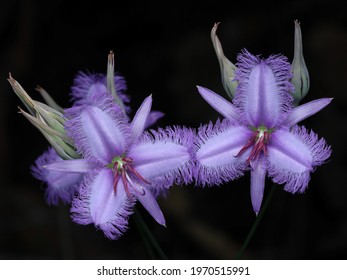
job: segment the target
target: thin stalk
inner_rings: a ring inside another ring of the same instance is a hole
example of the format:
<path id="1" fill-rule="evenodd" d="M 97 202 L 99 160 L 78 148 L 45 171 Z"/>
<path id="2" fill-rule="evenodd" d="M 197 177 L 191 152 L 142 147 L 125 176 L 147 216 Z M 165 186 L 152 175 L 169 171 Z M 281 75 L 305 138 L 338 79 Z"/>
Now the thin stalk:
<path id="1" fill-rule="evenodd" d="M 159 258 L 165 260 L 169 259 L 167 257 L 159 245 L 157 241 L 147 226 L 140 214 L 135 207 L 134 215 L 135 221 L 135 223 L 144 241 L 144 243 L 150 255 L 154 260 L 155 258 L 155 252 Z"/>
<path id="2" fill-rule="evenodd" d="M 252 226 L 242 246 L 236 257 L 236 259 L 241 259 L 250 242 L 253 237 L 260 222 L 263 216 L 267 209 L 272 197 L 274 192 L 276 188 L 276 186 L 277 185 L 273 184 L 269 193 L 260 211 L 260 212 Z"/>

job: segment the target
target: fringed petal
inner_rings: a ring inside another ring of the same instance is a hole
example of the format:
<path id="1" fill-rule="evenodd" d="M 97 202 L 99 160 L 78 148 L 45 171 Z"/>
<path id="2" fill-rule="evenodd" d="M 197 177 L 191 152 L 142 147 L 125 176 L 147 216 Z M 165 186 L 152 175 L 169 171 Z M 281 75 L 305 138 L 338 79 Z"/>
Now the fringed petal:
<path id="1" fill-rule="evenodd" d="M 74 103 L 73 105 L 78 106 L 88 104 L 92 101 L 93 97 L 96 93 L 108 92 L 106 85 L 106 75 L 103 74 L 87 73 L 80 71 L 76 76 L 73 82 L 73 86 L 71 88 L 71 98 Z M 127 87 L 126 82 L 123 76 L 116 74 L 114 78 L 116 91 L 119 96 L 124 104 L 129 103 L 129 96 L 125 94 Z M 129 106 L 125 106 L 127 113 L 131 112 Z"/>
<path id="2" fill-rule="evenodd" d="M 329 157 L 331 153 L 331 149 L 323 138 L 319 139 L 316 133 L 307 131 L 304 127 L 295 126 L 289 131 L 280 130 L 273 132 L 268 147 L 268 175 L 273 178 L 273 182 L 281 184 L 285 183 L 284 189 L 289 192 L 293 193 L 300 192 L 300 193 L 304 192 L 310 179 L 310 173 L 318 166 L 324 163 Z"/>
<path id="3" fill-rule="evenodd" d="M 194 173 L 197 183 L 203 185 L 211 185 L 220 184 L 237 178 L 243 175 L 243 171 L 247 169 L 247 165 L 246 160 L 250 153 L 250 149 L 249 149 L 240 155 L 238 155 L 240 151 L 250 138 L 253 132 L 244 126 L 234 125 L 226 119 L 221 122 L 219 121 L 214 125 L 210 123 L 199 128 L 197 138 L 197 146 L 196 159 L 197 165 Z"/>
<path id="4" fill-rule="evenodd" d="M 73 221 L 80 224 L 87 224 L 94 223 L 96 227 L 102 230 L 109 239 L 117 239 L 127 230 L 128 222 L 128 216 L 132 214 L 132 209 L 136 200 L 133 197 L 129 198 L 125 191 L 121 180 L 118 181 L 117 190 L 115 194 L 113 183 L 114 183 L 113 172 L 111 169 L 104 168 L 99 171 L 88 174 L 84 179 L 80 189 L 79 196 L 73 199 L 71 210 Z"/>
<path id="5" fill-rule="evenodd" d="M 47 169 L 43 167 L 51 163 L 64 162 L 58 155 L 53 148 L 48 148 L 50 149 L 40 156 L 35 162 L 31 169 L 33 176 L 37 179 L 42 181 L 48 185 L 45 191 L 45 196 L 48 204 L 57 205 L 61 201 L 64 203 L 70 203 L 74 195 L 78 189 L 79 184 L 82 180 L 84 174 L 79 173 L 69 172 L 52 171 Z"/>
<path id="6" fill-rule="evenodd" d="M 107 94 L 97 94 L 93 97 L 93 101 L 92 105 L 86 105 L 79 107 L 74 107 L 65 111 L 69 119 L 66 123 L 66 129 L 68 136 L 72 138 L 79 153 L 89 161 L 94 162 L 96 161 L 102 164 L 106 164 L 110 163 L 113 157 L 125 153 L 130 140 L 130 131 L 126 117 L 118 106 L 114 103 L 111 95 Z"/>
<path id="7" fill-rule="evenodd" d="M 168 187 L 175 183 L 177 184 L 188 183 L 192 181 L 192 168 L 193 146 L 194 136 L 192 130 L 185 128 L 176 127 L 172 128 L 169 127 L 165 129 L 152 130 L 149 132 L 145 132 L 139 142 L 130 149 L 128 156 L 134 160 L 134 168 L 148 181 L 153 185 L 160 187 Z"/>
<path id="8" fill-rule="evenodd" d="M 287 111 L 292 108 L 292 97 L 290 93 L 294 90 L 293 86 L 289 81 L 291 77 L 290 66 L 285 57 L 280 55 L 272 56 L 265 60 L 260 59 L 259 57 L 255 56 L 244 50 L 238 57 L 237 67 L 235 78 L 238 82 L 238 86 L 234 103 L 244 111 L 244 122 L 255 127 L 264 126 L 268 128 L 276 127 L 283 122 Z"/>
<path id="9" fill-rule="evenodd" d="M 251 186 L 250 190 L 251 194 L 251 199 L 252 205 L 254 212 L 255 212 L 257 216 L 259 212 L 261 207 L 264 192 L 265 184 L 266 166 L 264 162 L 264 158 L 260 156 L 260 158 L 255 161 L 256 162 L 251 162 Z"/>
<path id="10" fill-rule="evenodd" d="M 131 133 L 132 141 L 136 142 L 138 139 L 142 134 L 145 128 L 152 104 L 152 97 L 150 94 L 143 102 L 137 111 L 131 123 Z"/>
<path id="11" fill-rule="evenodd" d="M 202 97 L 218 112 L 224 117 L 233 121 L 238 122 L 240 121 L 240 115 L 241 117 L 239 110 L 231 103 L 219 95 L 208 89 L 200 86 L 197 86 L 199 92 Z"/>

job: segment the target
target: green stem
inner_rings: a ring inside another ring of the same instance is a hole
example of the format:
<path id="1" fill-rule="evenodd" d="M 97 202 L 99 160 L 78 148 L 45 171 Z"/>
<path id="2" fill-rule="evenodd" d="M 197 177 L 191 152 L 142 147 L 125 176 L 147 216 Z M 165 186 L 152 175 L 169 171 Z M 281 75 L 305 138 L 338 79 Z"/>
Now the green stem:
<path id="1" fill-rule="evenodd" d="M 271 188 L 271 189 L 260 211 L 260 212 L 252 226 L 242 246 L 236 257 L 236 259 L 241 259 L 252 238 L 263 216 L 267 209 L 272 197 L 276 187 L 275 183 Z"/>
<path id="2" fill-rule="evenodd" d="M 159 258 L 167 261 L 167 257 L 161 248 L 151 232 L 143 219 L 140 214 L 135 207 L 134 209 L 135 209 L 134 213 L 135 223 L 140 233 L 146 247 L 152 259 L 155 259 L 155 252 Z"/>

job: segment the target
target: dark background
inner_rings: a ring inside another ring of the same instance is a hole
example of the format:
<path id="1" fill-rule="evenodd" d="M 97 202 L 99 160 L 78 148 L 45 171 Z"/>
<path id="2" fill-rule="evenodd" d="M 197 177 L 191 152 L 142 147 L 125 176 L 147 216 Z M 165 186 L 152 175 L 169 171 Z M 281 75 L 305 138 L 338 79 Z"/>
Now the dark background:
<path id="1" fill-rule="evenodd" d="M 226 56 L 233 61 L 240 50 L 246 47 L 251 53 L 267 55 L 281 53 L 293 60 L 294 19 L 301 21 L 305 57 L 311 79 L 311 88 L 305 102 L 322 97 L 335 97 L 331 105 L 302 123 L 326 139 L 333 149 L 330 161 L 316 170 L 304 195 L 290 195 L 277 186 L 267 210 L 244 256 L 250 259 L 345 259 L 347 255 L 346 122 L 347 88 L 347 14 L 341 3 L 332 1 L 288 1 L 270 5 L 263 1 L 257 7 L 246 1 L 208 1 L 203 5 L 198 1 L 186 1 L 182 4 L 163 1 L 160 5 L 145 1 L 52 1 L 18 0 L 3 2 L 0 12 L 0 166 L 1 173 L 0 194 L 0 259 L 145 259 L 150 258 L 131 217 L 129 230 L 117 241 L 110 241 L 92 226 L 83 226 L 71 223 L 68 206 L 48 206 L 44 200 L 43 186 L 30 175 L 30 165 L 49 146 L 45 140 L 18 112 L 19 101 L 6 80 L 10 72 L 33 97 L 40 99 L 34 89 L 38 85 L 42 86 L 64 107 L 69 105 L 69 94 L 74 76 L 80 69 L 105 73 L 108 51 L 114 50 L 117 71 L 126 77 L 131 104 L 134 111 L 146 96 L 153 94 L 154 101 L 153 108 L 167 114 L 157 125 L 183 125 L 194 127 L 220 117 L 199 95 L 195 86 L 203 85 L 226 97 L 221 84 L 218 63 L 210 39 L 210 31 L 215 22 L 221 22 L 218 31 Z M 240 179 L 219 187 L 199 188 L 192 186 L 173 187 L 168 197 L 159 201 L 167 220 L 167 228 L 160 227 L 138 204 L 139 211 L 169 259 L 233 259 L 255 220 L 250 201 L 249 188 L 249 173 Z M 267 180 L 265 196 L 273 183 Z"/>

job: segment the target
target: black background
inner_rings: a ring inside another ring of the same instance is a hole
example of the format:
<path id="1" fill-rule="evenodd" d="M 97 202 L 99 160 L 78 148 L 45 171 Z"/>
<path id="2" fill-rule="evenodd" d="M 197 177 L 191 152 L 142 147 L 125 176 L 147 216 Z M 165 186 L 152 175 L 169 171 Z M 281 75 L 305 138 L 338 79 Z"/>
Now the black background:
<path id="1" fill-rule="evenodd" d="M 294 195 L 287 193 L 277 186 L 268 208 L 244 256 L 249 259 L 345 259 L 347 255 L 346 123 L 347 88 L 347 12 L 337 1 L 288 1 L 270 5 L 263 1 L 255 7 L 251 2 L 187 1 L 181 4 L 172 1 L 159 4 L 146 1 L 51 1 L 19 0 L 3 2 L 0 12 L 0 167 L 0 259 L 145 259 L 150 258 L 131 217 L 129 230 L 117 241 L 110 241 L 92 226 L 83 226 L 71 223 L 68 206 L 48 206 L 44 200 L 43 186 L 30 175 L 30 165 L 49 146 L 45 140 L 18 112 L 19 101 L 6 80 L 10 72 L 33 97 L 40 99 L 34 89 L 38 85 L 42 86 L 64 107 L 69 106 L 69 94 L 74 76 L 80 69 L 104 73 L 106 69 L 108 51 L 113 50 L 115 54 L 116 70 L 126 77 L 133 112 L 147 95 L 153 94 L 153 109 L 164 111 L 166 117 L 158 122 L 158 126 L 177 125 L 196 127 L 211 120 L 215 121 L 220 116 L 197 94 L 196 85 L 205 86 L 226 97 L 220 81 L 220 71 L 210 38 L 210 31 L 216 21 L 221 23 L 217 32 L 227 57 L 234 62 L 238 52 L 243 48 L 266 57 L 271 54 L 281 53 L 292 60 L 295 18 L 301 22 L 305 57 L 311 79 L 311 88 L 304 102 L 323 97 L 334 97 L 333 102 L 321 112 L 303 122 L 306 127 L 311 128 L 332 145 L 333 153 L 328 163 L 318 168 L 312 175 L 306 194 Z M 192 186 L 174 186 L 166 199 L 159 200 L 167 221 L 167 229 L 159 226 L 139 204 L 138 209 L 169 259 L 233 259 L 255 220 L 249 197 L 249 173 L 242 178 L 219 187 L 199 188 Z M 269 193 L 272 182 L 267 180 L 265 194 Z"/>

